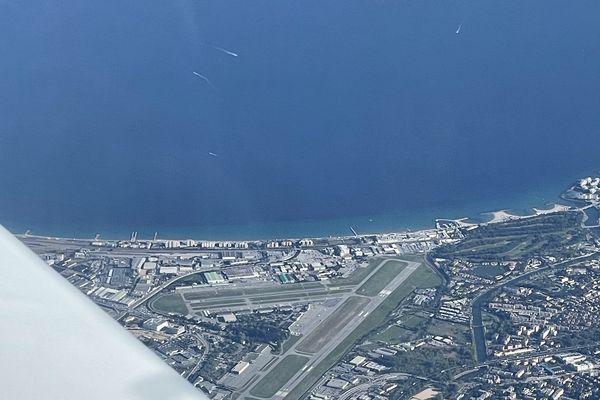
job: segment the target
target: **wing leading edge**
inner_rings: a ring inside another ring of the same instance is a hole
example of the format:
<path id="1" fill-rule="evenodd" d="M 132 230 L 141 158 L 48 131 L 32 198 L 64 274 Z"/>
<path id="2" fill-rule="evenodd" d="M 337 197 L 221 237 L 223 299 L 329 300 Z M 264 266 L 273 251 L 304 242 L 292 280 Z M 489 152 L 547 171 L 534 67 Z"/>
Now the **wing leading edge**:
<path id="1" fill-rule="evenodd" d="M 197 400 L 205 397 L 103 311 L 48 266 L 4 228 L 0 225 L 0 317 L 3 325 L 0 331 L 0 378 L 3 399 L 37 400 L 42 399 L 53 400 L 105 400 L 109 399 L 122 400 Z"/>

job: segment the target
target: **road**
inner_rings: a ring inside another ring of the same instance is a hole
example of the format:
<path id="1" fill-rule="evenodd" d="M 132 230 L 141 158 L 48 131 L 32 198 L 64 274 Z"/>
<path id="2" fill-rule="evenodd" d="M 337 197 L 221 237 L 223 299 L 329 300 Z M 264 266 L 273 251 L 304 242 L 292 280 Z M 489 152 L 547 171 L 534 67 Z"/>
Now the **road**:
<path id="1" fill-rule="evenodd" d="M 582 212 L 583 213 L 583 217 L 581 223 L 581 227 L 583 228 L 592 229 L 600 227 L 600 214 L 596 219 L 596 223 L 591 225 L 586 225 L 586 223 L 589 219 L 589 215 L 586 212 L 586 210 L 591 208 L 595 208 L 597 212 L 600 207 L 600 203 L 598 202 L 592 202 L 592 203 L 582 207 L 577 208 L 577 210 Z"/>
<path id="2" fill-rule="evenodd" d="M 200 368 L 209 352 L 210 352 L 210 345 L 208 341 L 199 333 L 196 333 L 195 335 L 199 343 L 201 343 L 203 348 L 203 353 L 201 357 L 199 359 L 197 363 L 192 370 L 189 371 L 184 377 L 186 378 L 196 373 L 196 371 Z"/>
<path id="3" fill-rule="evenodd" d="M 170 280 L 169 280 L 155 288 L 146 295 L 142 297 L 135 302 L 130 306 L 130 309 L 135 309 L 148 301 L 161 292 L 169 286 L 176 282 L 186 278 L 190 276 L 196 275 L 210 270 L 212 269 L 208 269 L 204 271 L 196 270 L 192 272 L 182 275 L 177 276 Z"/>
<path id="4" fill-rule="evenodd" d="M 425 377 L 410 374 L 406 373 L 393 373 L 380 376 L 375 379 L 371 379 L 370 381 L 350 389 L 339 396 L 338 400 L 347 400 L 354 399 L 358 393 L 369 390 L 369 388 L 376 384 L 381 384 L 389 381 L 401 379 L 412 378 L 428 381 L 430 380 Z"/>

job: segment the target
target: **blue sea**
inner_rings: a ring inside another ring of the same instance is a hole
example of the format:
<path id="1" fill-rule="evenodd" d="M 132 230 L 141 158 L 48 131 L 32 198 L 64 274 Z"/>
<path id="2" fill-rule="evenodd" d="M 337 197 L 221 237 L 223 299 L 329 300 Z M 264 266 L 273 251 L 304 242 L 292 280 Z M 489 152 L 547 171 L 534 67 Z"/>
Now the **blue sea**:
<path id="1" fill-rule="evenodd" d="M 125 0 L 0 0 L 0 222 L 16 232 L 76 236 L 127 237 L 131 231 L 140 231 L 140 238 L 158 232 L 160 237 L 254 238 L 350 234 L 349 225 L 360 233 L 432 226 L 434 218 L 473 216 L 502 207 L 521 210 L 553 202 L 577 178 L 600 171 L 600 23 L 600 2 L 552 0 L 361 0 L 303 1 L 281 0 L 181 0 L 159 1 Z"/>

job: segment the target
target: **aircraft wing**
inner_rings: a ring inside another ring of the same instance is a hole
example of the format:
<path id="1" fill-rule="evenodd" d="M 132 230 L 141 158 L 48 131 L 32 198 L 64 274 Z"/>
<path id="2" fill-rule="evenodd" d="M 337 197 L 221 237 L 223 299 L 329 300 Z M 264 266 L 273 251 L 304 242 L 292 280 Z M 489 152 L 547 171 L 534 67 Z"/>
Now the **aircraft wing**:
<path id="1" fill-rule="evenodd" d="M 203 395 L 84 295 L 52 269 L 4 228 L 0 226 L 0 331 L 0 398 L 15 400 L 165 400 L 189 400 L 206 399 Z"/>

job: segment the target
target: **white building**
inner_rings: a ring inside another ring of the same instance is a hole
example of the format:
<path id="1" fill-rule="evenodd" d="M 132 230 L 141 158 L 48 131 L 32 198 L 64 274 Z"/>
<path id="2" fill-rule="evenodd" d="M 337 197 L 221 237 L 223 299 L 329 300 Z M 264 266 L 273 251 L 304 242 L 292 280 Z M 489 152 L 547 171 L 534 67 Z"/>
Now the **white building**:
<path id="1" fill-rule="evenodd" d="M 239 375 L 245 371 L 249 366 L 250 364 L 247 362 L 245 361 L 241 361 L 235 365 L 232 369 L 231 372 L 234 374 Z"/>
<path id="2" fill-rule="evenodd" d="M 167 328 L 169 325 L 168 321 L 166 320 L 156 318 L 152 318 L 148 320 L 146 320 L 143 324 L 143 328 L 149 330 L 156 331 L 158 332 L 165 328 Z"/>

